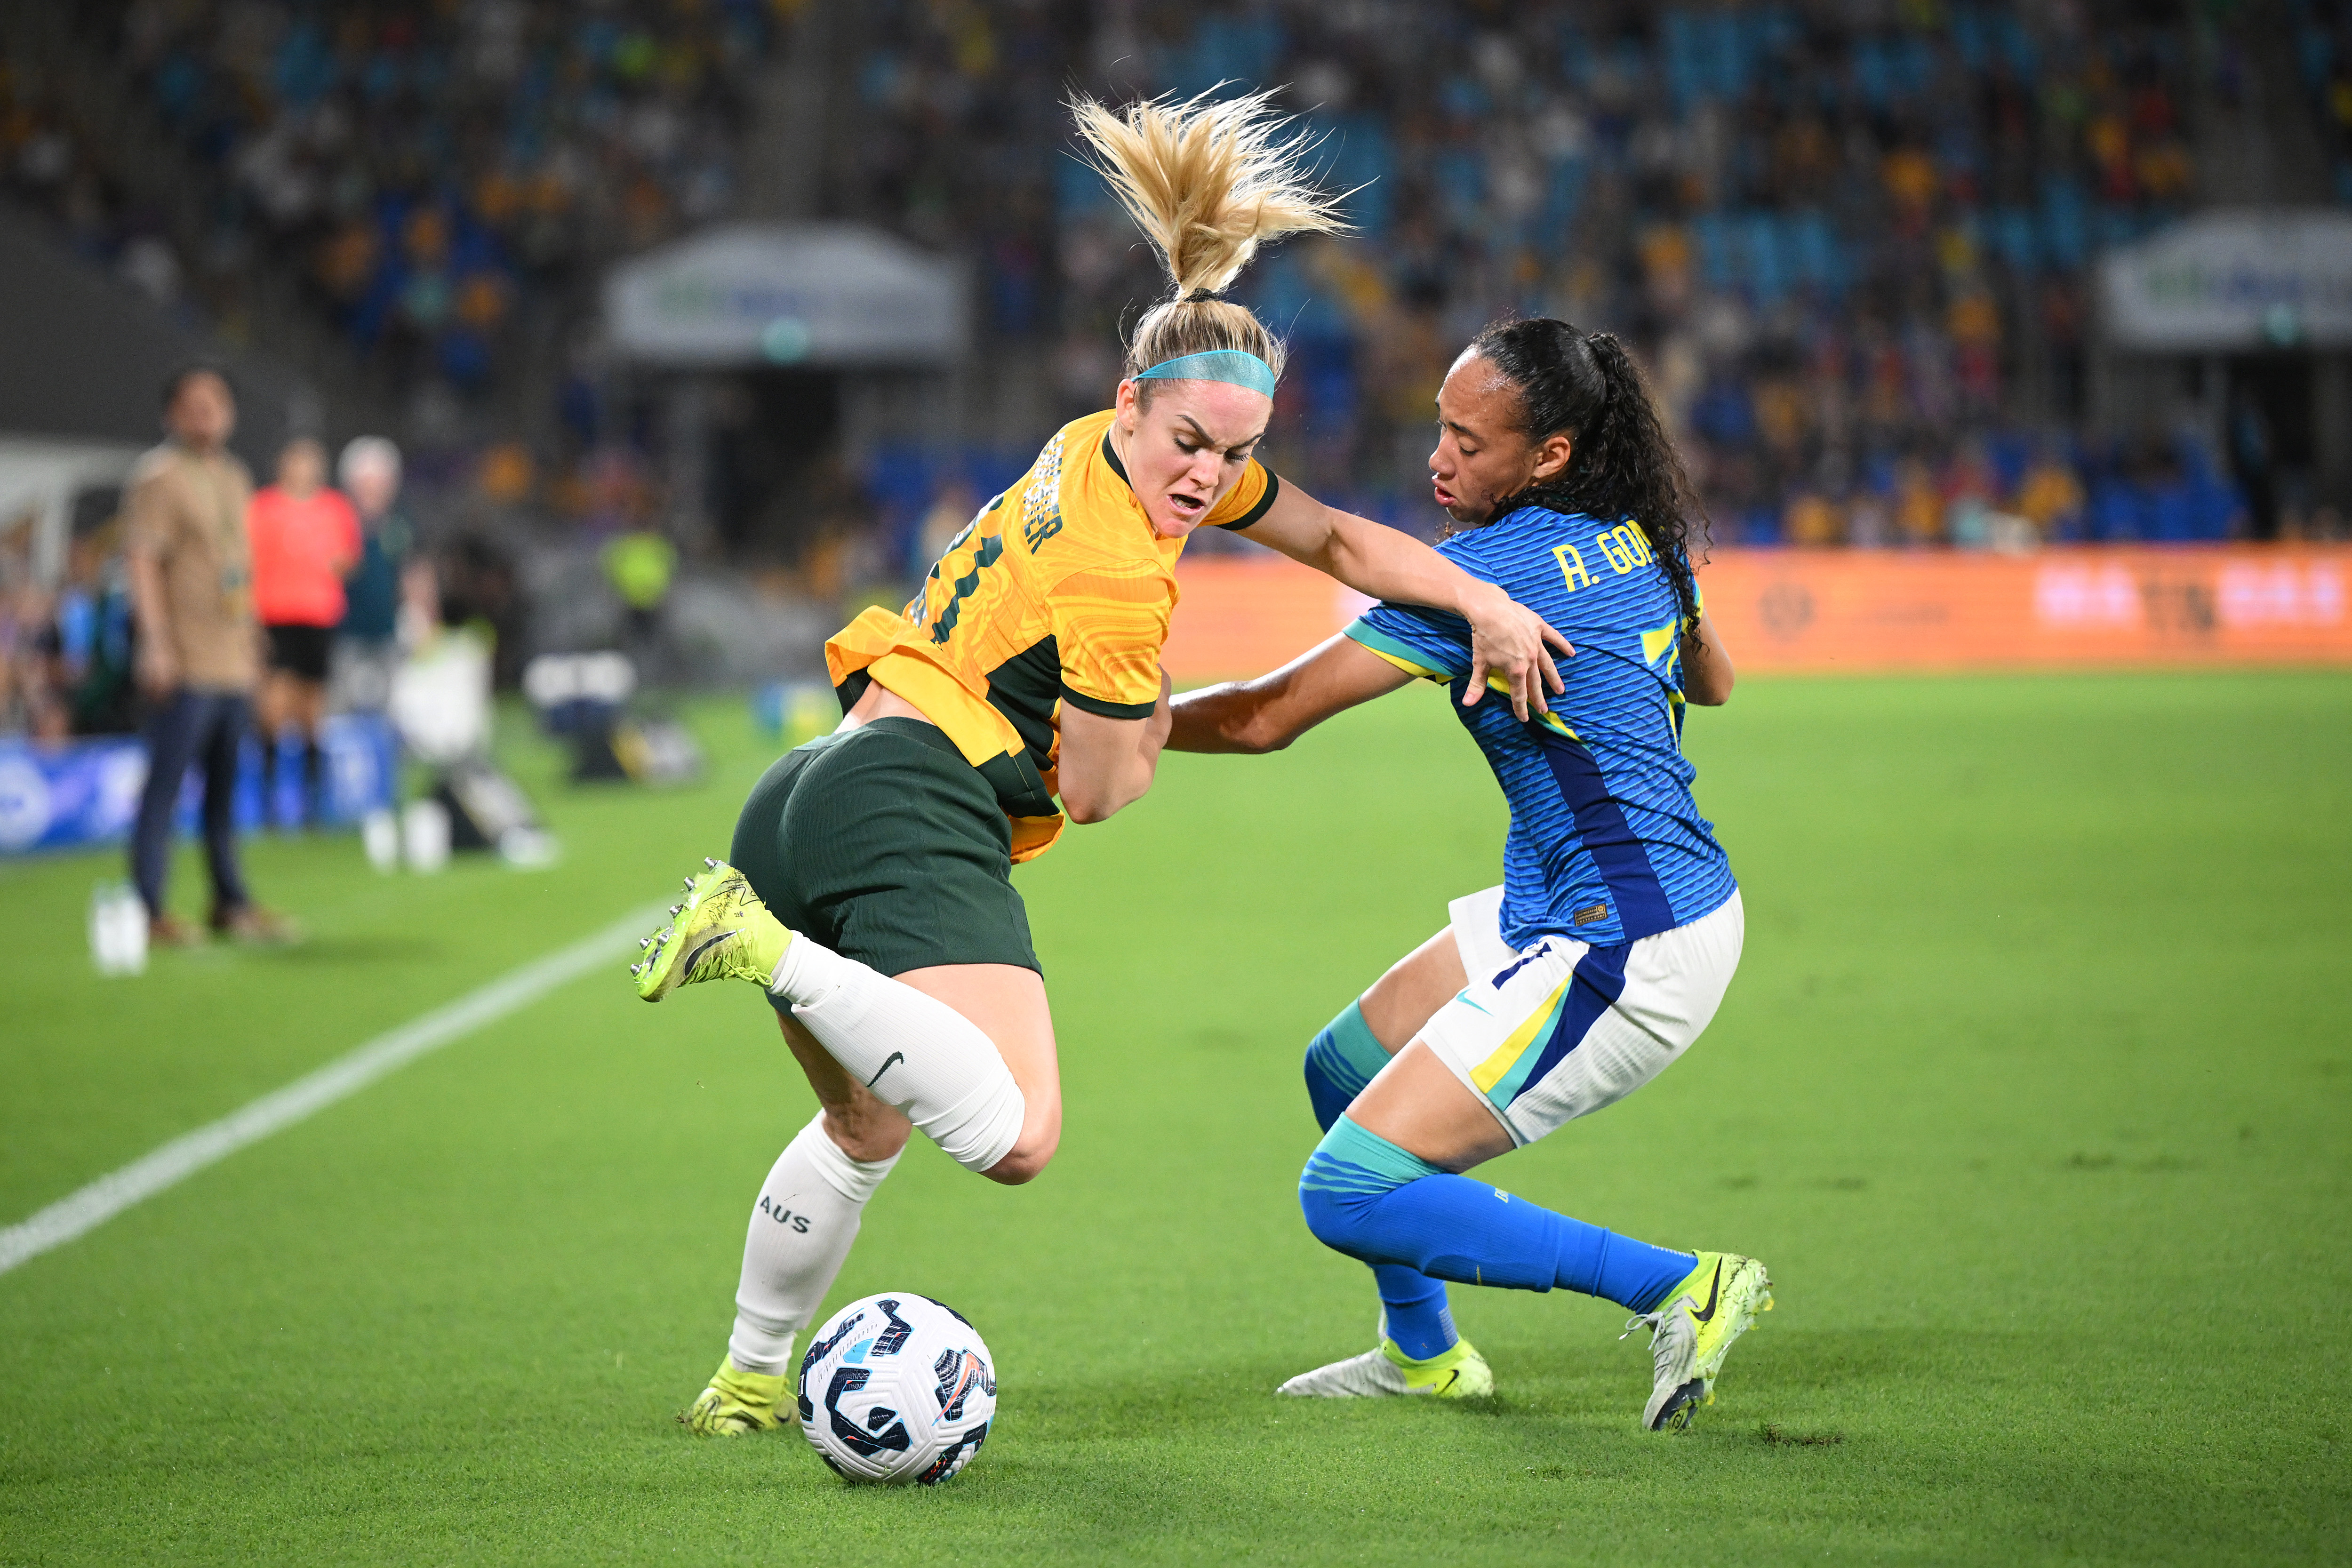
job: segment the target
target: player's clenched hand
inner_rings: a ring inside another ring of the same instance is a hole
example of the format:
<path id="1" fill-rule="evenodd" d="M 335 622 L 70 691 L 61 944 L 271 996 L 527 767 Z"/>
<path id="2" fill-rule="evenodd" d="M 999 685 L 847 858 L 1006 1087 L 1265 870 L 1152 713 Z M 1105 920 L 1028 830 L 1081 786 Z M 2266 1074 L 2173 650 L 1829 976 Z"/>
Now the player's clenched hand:
<path id="1" fill-rule="evenodd" d="M 1523 721 L 1533 712 L 1548 713 L 1547 692 L 1564 692 L 1564 683 L 1553 661 L 1551 649 L 1570 658 L 1575 652 L 1570 642 L 1538 616 L 1509 598 L 1501 588 L 1483 584 L 1477 597 L 1465 605 L 1464 613 L 1472 628 L 1472 667 L 1462 705 L 1474 706 L 1484 697 L 1490 675 L 1505 682 L 1515 715 Z"/>

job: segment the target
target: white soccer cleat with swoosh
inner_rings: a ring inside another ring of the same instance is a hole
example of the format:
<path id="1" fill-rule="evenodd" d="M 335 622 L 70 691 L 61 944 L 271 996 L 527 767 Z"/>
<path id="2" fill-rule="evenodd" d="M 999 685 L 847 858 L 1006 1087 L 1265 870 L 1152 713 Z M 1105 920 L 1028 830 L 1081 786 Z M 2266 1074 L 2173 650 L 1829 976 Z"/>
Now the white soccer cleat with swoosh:
<path id="1" fill-rule="evenodd" d="M 1368 1352 L 1291 1378 L 1276 1390 L 1282 1395 L 1320 1397 L 1357 1397 L 1391 1395 L 1416 1395 L 1466 1399 L 1493 1394 L 1493 1373 L 1483 1357 L 1467 1341 L 1460 1341 L 1439 1355 L 1418 1362 L 1403 1354 L 1394 1342 L 1384 1338 L 1381 1344 Z"/>
<path id="2" fill-rule="evenodd" d="M 1769 1275 L 1760 1261 L 1737 1254 L 1699 1252 L 1695 1271 L 1671 1290 L 1656 1310 L 1628 1321 L 1626 1335 L 1645 1325 L 1653 1331 L 1654 1389 L 1642 1420 L 1645 1430 L 1686 1430 L 1699 1405 L 1713 1403 L 1714 1381 L 1733 1342 L 1773 1303 Z"/>

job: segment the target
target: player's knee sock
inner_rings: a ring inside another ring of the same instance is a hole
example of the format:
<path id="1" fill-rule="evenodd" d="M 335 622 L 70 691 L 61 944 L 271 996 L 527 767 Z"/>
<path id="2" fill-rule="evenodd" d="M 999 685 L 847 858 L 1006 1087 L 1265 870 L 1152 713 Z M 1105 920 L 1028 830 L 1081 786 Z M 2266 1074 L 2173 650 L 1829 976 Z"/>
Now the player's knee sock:
<path id="1" fill-rule="evenodd" d="M 1025 1112 L 1025 1099 L 992 1042 L 982 1029 L 947 1005 L 802 936 L 794 935 L 770 989 L 792 1003 L 794 1016 L 842 1066 L 968 1169 L 983 1173 L 1003 1159 L 1019 1139 Z"/>
<path id="2" fill-rule="evenodd" d="M 1359 1002 L 1353 1002 L 1312 1039 L 1305 1056 L 1304 1075 L 1318 1125 L 1327 1133 L 1352 1100 L 1386 1065 L 1391 1058 L 1364 1020 Z M 1383 1331 L 1406 1355 L 1423 1360 L 1444 1352 L 1458 1341 L 1444 1284 L 1403 1266 L 1375 1266 L 1372 1270 L 1383 1309 Z"/>
<path id="3" fill-rule="evenodd" d="M 1695 1256 L 1650 1246 L 1535 1205 L 1474 1179 L 1447 1173 L 1342 1117 L 1326 1136 L 1302 1173 L 1300 1201 L 1310 1228 L 1327 1246 L 1373 1265 L 1406 1265 L 1440 1279 L 1543 1291 L 1560 1286 L 1646 1312 L 1697 1265 Z"/>
<path id="4" fill-rule="evenodd" d="M 1378 1264 L 1370 1266 L 1382 1307 L 1382 1332 L 1407 1356 L 1421 1361 L 1441 1354 L 1457 1343 L 1460 1337 L 1452 1317 L 1444 1281 L 1429 1277 L 1408 1264 Z"/>
<path id="5" fill-rule="evenodd" d="M 824 1131 L 822 1111 L 790 1143 L 769 1173 L 751 1218 L 737 1298 L 737 1314 L 728 1356 L 739 1370 L 771 1374 L 788 1373 L 795 1335 L 808 1325 L 836 1276 L 860 1227 L 862 1210 L 898 1159 L 859 1163 L 845 1153 Z"/>
<path id="6" fill-rule="evenodd" d="M 1387 1064 L 1390 1058 L 1363 1018 L 1359 1002 L 1353 1002 L 1311 1040 L 1303 1065 L 1306 1082 L 1318 1125 L 1327 1132 L 1353 1100 Z"/>

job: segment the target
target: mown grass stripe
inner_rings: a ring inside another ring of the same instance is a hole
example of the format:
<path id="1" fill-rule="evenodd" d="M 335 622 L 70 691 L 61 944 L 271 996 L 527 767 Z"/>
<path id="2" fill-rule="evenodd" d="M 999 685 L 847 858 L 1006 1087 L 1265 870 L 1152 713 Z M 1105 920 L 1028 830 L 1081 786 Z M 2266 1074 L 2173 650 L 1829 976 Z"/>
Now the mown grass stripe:
<path id="1" fill-rule="evenodd" d="M 0 1232 L 0 1275 L 78 1238 L 116 1215 L 242 1149 L 349 1097 L 415 1060 L 533 1002 L 610 957 L 662 919 L 662 905 L 635 910 L 578 942 L 519 967 L 445 1005 L 394 1028 L 324 1066 L 209 1124 L 182 1135 Z"/>

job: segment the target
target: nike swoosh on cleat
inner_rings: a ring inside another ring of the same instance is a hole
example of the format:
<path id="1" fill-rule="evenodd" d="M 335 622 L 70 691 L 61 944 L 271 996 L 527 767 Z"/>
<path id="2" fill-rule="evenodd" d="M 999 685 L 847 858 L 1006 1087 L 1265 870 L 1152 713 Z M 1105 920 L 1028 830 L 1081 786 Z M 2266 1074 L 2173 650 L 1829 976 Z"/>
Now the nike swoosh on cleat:
<path id="1" fill-rule="evenodd" d="M 736 931 L 729 930 L 710 934 L 699 942 L 687 954 L 682 962 L 682 969 L 690 974 L 704 954 L 716 946 L 740 933 Z"/>
<path id="2" fill-rule="evenodd" d="M 1717 1308 L 1722 1264 L 1720 1260 L 1711 1282 L 1710 1294 L 1706 1306 L 1703 1310 L 1694 1310 L 1693 1316 L 1696 1321 L 1703 1323 L 1711 1321 Z"/>

